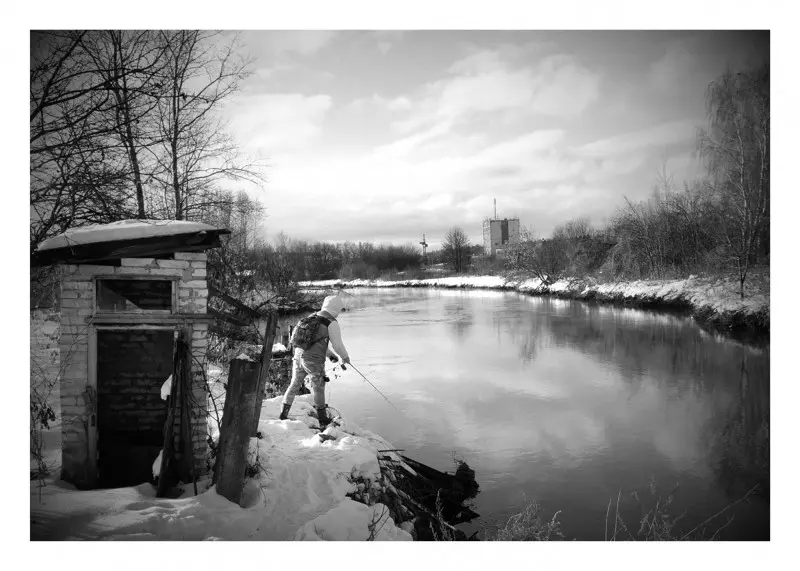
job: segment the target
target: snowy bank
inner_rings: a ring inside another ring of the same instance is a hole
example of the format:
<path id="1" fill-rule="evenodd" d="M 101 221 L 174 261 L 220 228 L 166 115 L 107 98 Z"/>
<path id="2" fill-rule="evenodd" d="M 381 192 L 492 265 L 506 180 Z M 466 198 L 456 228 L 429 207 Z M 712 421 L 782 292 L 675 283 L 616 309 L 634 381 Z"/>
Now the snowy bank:
<path id="1" fill-rule="evenodd" d="M 730 278 L 702 278 L 693 276 L 682 280 L 645 280 L 625 282 L 600 283 L 592 279 L 561 279 L 548 286 L 537 278 L 531 279 L 513 279 L 500 276 L 457 276 L 451 277 L 416 280 L 390 281 L 357 279 L 348 281 L 336 280 L 301 282 L 300 287 L 327 288 L 369 288 L 419 287 L 508 290 L 534 295 L 549 295 L 570 299 L 616 303 L 654 308 L 669 308 L 686 310 L 696 319 L 724 329 L 743 329 L 760 334 L 768 334 L 770 321 L 769 294 L 756 291 L 749 292 L 743 300 L 739 297 L 737 280 Z"/>
<path id="2" fill-rule="evenodd" d="M 400 463 L 399 455 L 385 451 L 395 448 L 376 435 L 342 419 L 321 433 L 308 397 L 297 397 L 288 421 L 277 420 L 281 405 L 279 397 L 264 401 L 259 427 L 261 438 L 251 438 L 246 482 L 241 507 L 218 495 L 208 480 L 201 482 L 199 495 L 193 497 L 190 485 L 184 486 L 183 496 L 177 499 L 155 498 L 155 487 L 147 482 L 136 487 L 106 490 L 78 491 L 61 481 L 51 481 L 42 489 L 31 483 L 31 539 L 177 540 L 411 540 L 410 523 L 397 525 L 384 504 L 374 501 L 391 484 L 382 479 L 379 456 L 391 455 Z M 377 491 L 366 495 L 364 489 Z"/>

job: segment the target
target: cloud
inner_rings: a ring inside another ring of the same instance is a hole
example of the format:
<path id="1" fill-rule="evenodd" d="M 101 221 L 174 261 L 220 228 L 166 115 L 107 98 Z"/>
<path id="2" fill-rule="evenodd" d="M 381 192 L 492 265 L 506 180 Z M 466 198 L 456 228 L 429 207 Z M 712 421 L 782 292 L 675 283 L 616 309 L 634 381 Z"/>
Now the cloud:
<path id="1" fill-rule="evenodd" d="M 447 140 L 458 148 L 459 139 L 465 136 L 463 131 L 469 131 L 469 125 L 484 121 L 515 127 L 543 116 L 568 119 L 580 115 L 599 97 L 600 75 L 585 68 L 573 57 L 562 55 L 547 55 L 531 66 L 528 59 L 519 56 L 543 49 L 537 44 L 516 48 L 504 46 L 496 49 L 475 51 L 451 65 L 445 78 L 425 84 L 412 93 L 394 99 L 386 106 L 400 115 L 390 123 L 392 131 L 408 136 L 403 142 L 408 153 L 418 133 L 417 143 L 428 144 L 430 139 L 424 133 L 451 131 L 451 138 Z"/>
<path id="2" fill-rule="evenodd" d="M 303 56 L 310 56 L 315 54 L 334 40 L 340 32 L 334 31 L 283 31 L 253 32 L 249 33 L 255 42 L 259 43 L 269 52 L 276 54 L 295 54 Z"/>
<path id="3" fill-rule="evenodd" d="M 309 96 L 297 93 L 271 93 L 239 97 L 232 106 L 233 116 L 230 123 L 230 128 L 242 145 L 268 155 L 302 148 L 321 136 L 323 122 L 332 105 L 332 96 L 322 94 Z"/>
<path id="4" fill-rule="evenodd" d="M 373 156 L 382 157 L 397 157 L 406 156 L 417 150 L 425 144 L 442 137 L 449 132 L 450 125 L 446 123 L 437 123 L 427 130 L 418 132 L 409 136 L 378 147 L 372 152 Z"/>
<path id="5" fill-rule="evenodd" d="M 387 108 L 392 111 L 401 111 L 411 109 L 412 105 L 411 101 L 407 97 L 401 96 L 391 100 L 387 102 Z"/>
<path id="6" fill-rule="evenodd" d="M 629 153 L 640 150 L 660 146 L 664 147 L 686 142 L 693 139 L 695 135 L 695 123 L 691 120 L 684 119 L 663 123 L 652 127 L 607 138 L 573 148 L 574 152 L 581 156 L 594 157 L 606 157 L 614 155 Z"/>
<path id="7" fill-rule="evenodd" d="M 378 42 L 378 48 L 382 55 L 386 55 L 390 50 L 392 46 L 392 43 L 387 41 L 380 41 L 382 42 Z"/>
<path id="8" fill-rule="evenodd" d="M 379 109 L 385 109 L 389 111 L 395 112 L 407 110 L 412 107 L 412 103 L 407 97 L 403 96 L 392 98 L 386 98 L 374 92 L 371 97 L 364 97 L 355 99 L 349 103 L 347 107 L 354 110 Z"/>
<path id="9" fill-rule="evenodd" d="M 517 67 L 502 58 L 498 52 L 478 52 L 453 65 L 450 69 L 462 72 L 438 83 L 438 115 L 456 117 L 478 112 L 488 112 L 514 109 L 525 115 L 571 116 L 581 114 L 599 95 L 600 76 L 586 69 L 570 56 L 548 56 L 532 67 L 528 66 Z"/>
<path id="10" fill-rule="evenodd" d="M 405 33 L 404 31 L 385 30 L 377 31 L 369 32 L 368 35 L 376 44 L 378 50 L 383 56 L 387 55 L 394 45 L 402 39 Z"/>
<path id="11" fill-rule="evenodd" d="M 519 108 L 526 107 L 532 103 L 532 91 L 531 76 L 529 72 L 525 70 L 509 71 L 505 70 L 497 70 L 472 76 L 459 76 L 442 82 L 438 105 L 438 115 L 448 117 L 455 117 L 474 112 L 489 112 L 512 108 Z"/>
<path id="12" fill-rule="evenodd" d="M 547 41 L 538 41 L 519 44 L 502 43 L 489 49 L 484 47 L 468 46 L 469 54 L 452 64 L 448 70 L 451 74 L 459 75 L 464 74 L 476 74 L 501 68 L 523 67 L 532 61 L 557 53 L 558 47 L 555 43 Z"/>
<path id="13" fill-rule="evenodd" d="M 698 37 L 687 37 L 680 40 L 668 42 L 665 46 L 665 54 L 651 63 L 649 67 L 647 79 L 650 86 L 657 90 L 667 92 L 675 92 L 680 90 L 682 86 L 696 69 L 698 63 L 695 55 L 698 49 Z"/>
<path id="14" fill-rule="evenodd" d="M 578 64 L 576 60 L 568 56 L 553 56 L 542 62 L 537 72 L 537 88 L 533 98 L 532 106 L 539 114 L 558 116 L 573 116 L 581 113 L 598 98 L 601 78 L 598 74 L 592 72 Z"/>

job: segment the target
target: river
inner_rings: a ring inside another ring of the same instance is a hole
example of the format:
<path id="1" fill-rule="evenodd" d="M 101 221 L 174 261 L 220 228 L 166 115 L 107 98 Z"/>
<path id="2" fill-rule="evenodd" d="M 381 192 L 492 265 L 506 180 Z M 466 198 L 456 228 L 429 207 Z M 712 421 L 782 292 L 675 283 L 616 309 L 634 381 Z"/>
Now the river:
<path id="1" fill-rule="evenodd" d="M 346 292 L 347 311 L 340 316 L 343 337 L 356 367 L 382 391 L 399 412 L 352 370 L 342 372 L 328 384 L 328 402 L 347 418 L 379 434 L 417 460 L 452 472 L 454 456 L 466 460 L 475 471 L 481 490 L 473 505 L 482 518 L 462 527 L 468 532 L 500 523 L 533 499 L 542 505 L 545 516 L 557 512 L 567 539 L 602 540 L 613 526 L 616 510 L 634 536 L 642 513 L 672 493 L 671 514 L 681 517 L 676 528 L 687 532 L 758 485 L 757 491 L 713 521 L 707 535 L 722 527 L 719 538 L 734 540 L 764 540 L 769 538 L 769 347 L 746 345 L 704 331 L 690 319 L 672 314 L 484 290 L 398 289 L 357 289 Z"/>

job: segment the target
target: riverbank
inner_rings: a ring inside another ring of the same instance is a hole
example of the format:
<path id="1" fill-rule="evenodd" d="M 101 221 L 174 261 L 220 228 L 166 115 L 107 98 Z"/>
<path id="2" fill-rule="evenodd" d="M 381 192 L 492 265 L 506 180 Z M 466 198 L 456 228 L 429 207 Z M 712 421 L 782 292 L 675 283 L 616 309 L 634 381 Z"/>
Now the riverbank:
<path id="1" fill-rule="evenodd" d="M 390 281 L 380 280 L 327 280 L 300 283 L 300 287 L 327 288 L 361 288 L 426 287 L 456 289 L 484 289 L 514 291 L 531 295 L 547 296 L 584 301 L 591 301 L 655 309 L 676 310 L 684 312 L 701 323 L 726 332 L 768 337 L 770 325 L 769 275 L 753 284 L 746 285 L 744 300 L 740 296 L 736 279 L 728 277 L 691 277 L 680 280 L 649 280 L 601 283 L 591 278 L 562 279 L 548 285 L 537 278 L 517 279 L 500 276 L 456 276 L 430 279 Z"/>
<path id="2" fill-rule="evenodd" d="M 390 507 L 380 501 L 391 485 L 382 466 L 383 458 L 390 457 L 393 462 L 402 463 L 402 457 L 391 451 L 394 447 L 378 436 L 342 419 L 321 434 L 308 397 L 297 397 L 288 421 L 277 420 L 281 398 L 264 400 L 259 428 L 260 438 L 251 438 L 247 474 L 241 507 L 218 495 L 208 479 L 199 482 L 200 493 L 194 496 L 191 484 L 182 486 L 183 495 L 176 499 L 155 498 L 155 486 L 149 483 L 128 488 L 80 491 L 54 476 L 40 489 L 38 482 L 31 481 L 31 538 L 58 540 L 80 539 L 105 540 L 412 540 L 413 522 L 399 523 L 392 517 Z"/>

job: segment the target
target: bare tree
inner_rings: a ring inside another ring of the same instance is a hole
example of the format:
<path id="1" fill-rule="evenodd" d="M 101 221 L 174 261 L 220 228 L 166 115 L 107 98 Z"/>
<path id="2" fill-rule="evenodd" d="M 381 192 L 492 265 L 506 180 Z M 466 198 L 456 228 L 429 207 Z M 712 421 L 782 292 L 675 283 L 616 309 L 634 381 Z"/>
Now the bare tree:
<path id="1" fill-rule="evenodd" d="M 511 271 L 523 274 L 533 274 L 545 285 L 552 284 L 561 277 L 566 266 L 566 258 L 563 238 L 560 234 L 550 239 L 543 240 L 539 239 L 535 231 L 531 228 L 522 227 L 517 237 L 509 242 L 502 252 L 507 266 Z"/>
<path id="2" fill-rule="evenodd" d="M 469 239 L 461 227 L 454 227 L 449 229 L 445 235 L 442 245 L 442 253 L 445 261 L 458 273 L 464 272 L 469 265 L 471 254 Z"/>
<path id="3" fill-rule="evenodd" d="M 117 160 L 113 147 L 106 146 L 104 138 L 114 131 L 104 117 L 116 107 L 105 80 L 96 75 L 96 68 L 83 47 L 86 32 L 31 32 L 30 83 L 30 180 L 31 246 L 51 235 L 81 224 L 109 221 L 129 216 L 132 196 L 126 184 L 127 168 Z"/>
<path id="4" fill-rule="evenodd" d="M 217 199 L 213 191 L 221 180 L 262 182 L 261 163 L 243 158 L 232 138 L 225 133 L 223 124 L 217 113 L 223 102 L 239 88 L 240 81 L 248 75 L 246 68 L 250 62 L 237 56 L 238 43 L 236 38 L 225 44 L 223 33 L 215 32 L 177 30 L 160 32 L 160 40 L 168 62 L 163 80 L 165 90 L 158 107 L 158 115 L 161 143 L 155 154 L 161 168 L 155 178 L 159 181 L 163 196 L 162 208 L 176 219 L 193 219 L 206 207 Z"/>
<path id="5" fill-rule="evenodd" d="M 234 141 L 225 133 L 218 111 L 224 100 L 238 89 L 239 82 L 246 74 L 247 61 L 238 57 L 236 40 L 224 44 L 224 34 L 192 31 L 55 31 L 31 33 L 30 156 L 31 247 L 48 236 L 76 226 L 135 217 L 199 219 L 213 215 L 213 209 L 235 200 L 221 184 L 224 180 L 262 182 L 261 162 L 243 159 Z"/>
<path id="6" fill-rule="evenodd" d="M 744 285 L 760 240 L 764 234 L 764 227 L 768 225 L 770 196 L 770 116 L 769 63 L 757 69 L 735 73 L 729 69 L 709 85 L 706 95 L 708 126 L 698 132 L 698 150 L 711 175 L 710 186 L 720 196 L 723 212 L 720 233 L 738 273 L 740 288 L 740 296 L 744 298 Z"/>
<path id="7" fill-rule="evenodd" d="M 143 149 L 153 145 L 157 134 L 152 115 L 157 106 L 163 83 L 162 77 L 166 60 L 164 46 L 156 43 L 157 33 L 152 31 L 131 31 L 110 30 L 81 34 L 80 44 L 93 63 L 96 74 L 113 97 L 114 106 L 108 117 L 109 128 L 113 133 L 113 141 L 108 141 L 107 148 L 114 146 L 115 142 L 121 146 L 129 166 L 136 197 L 139 218 L 146 218 L 145 198 L 142 162 Z"/>

